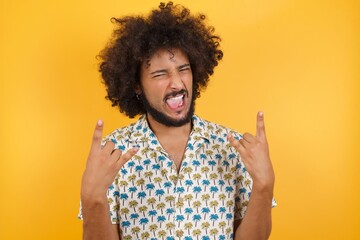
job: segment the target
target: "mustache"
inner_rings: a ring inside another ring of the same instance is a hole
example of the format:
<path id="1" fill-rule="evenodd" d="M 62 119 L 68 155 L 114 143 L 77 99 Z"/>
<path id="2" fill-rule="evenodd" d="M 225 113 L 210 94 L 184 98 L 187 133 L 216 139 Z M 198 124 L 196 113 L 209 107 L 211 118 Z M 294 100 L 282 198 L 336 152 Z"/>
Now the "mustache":
<path id="1" fill-rule="evenodd" d="M 182 94 L 188 95 L 188 91 L 184 89 L 183 89 L 179 91 L 174 91 L 166 95 L 164 99 L 168 99 L 168 98 L 177 96 L 178 95 L 184 95 Z"/>

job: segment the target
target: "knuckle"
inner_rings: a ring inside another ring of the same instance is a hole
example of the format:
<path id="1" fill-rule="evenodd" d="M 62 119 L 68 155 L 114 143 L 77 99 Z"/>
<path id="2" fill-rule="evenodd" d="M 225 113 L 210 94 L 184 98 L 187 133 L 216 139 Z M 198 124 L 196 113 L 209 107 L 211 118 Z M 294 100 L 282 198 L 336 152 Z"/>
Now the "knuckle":
<path id="1" fill-rule="evenodd" d="M 119 148 L 114 148 L 111 153 L 112 154 L 117 154 L 121 153 L 121 150 L 117 149 Z"/>
<path id="2" fill-rule="evenodd" d="M 131 151 L 133 150 L 129 150 L 129 152 L 128 150 L 124 156 L 125 156 L 125 159 L 129 159 L 135 154 Z"/>
<path id="3" fill-rule="evenodd" d="M 105 148 L 109 150 L 107 151 L 113 152 L 115 149 L 115 144 L 114 143 L 110 141 L 106 141 L 104 144 L 103 150 L 104 148 L 105 150 Z"/>
<path id="4" fill-rule="evenodd" d="M 107 158 L 108 157 L 104 154 L 101 154 L 98 159 L 100 160 L 98 161 L 105 162 L 106 162 Z"/>
<path id="5" fill-rule="evenodd" d="M 93 136 L 93 140 L 94 142 L 98 142 L 101 141 L 101 137 L 99 135 L 95 134 Z"/>
<path id="6" fill-rule="evenodd" d="M 230 143 L 233 147 L 235 147 L 239 146 L 239 142 L 238 141 L 234 141 Z"/>

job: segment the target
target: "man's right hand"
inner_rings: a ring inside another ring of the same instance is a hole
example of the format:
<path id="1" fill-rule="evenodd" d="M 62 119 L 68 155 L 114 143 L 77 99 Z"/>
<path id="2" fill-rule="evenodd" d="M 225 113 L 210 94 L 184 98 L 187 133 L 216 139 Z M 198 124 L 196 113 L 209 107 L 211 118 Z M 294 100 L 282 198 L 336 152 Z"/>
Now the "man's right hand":
<path id="1" fill-rule="evenodd" d="M 102 199 L 105 196 L 108 189 L 114 180 L 120 169 L 138 150 L 137 148 L 130 149 L 124 154 L 122 154 L 122 151 L 118 149 L 114 149 L 115 145 L 111 142 L 107 142 L 102 148 L 101 144 L 103 129 L 103 121 L 99 120 L 96 125 L 93 137 L 92 143 L 85 170 L 82 178 L 81 195 L 82 201 Z"/>

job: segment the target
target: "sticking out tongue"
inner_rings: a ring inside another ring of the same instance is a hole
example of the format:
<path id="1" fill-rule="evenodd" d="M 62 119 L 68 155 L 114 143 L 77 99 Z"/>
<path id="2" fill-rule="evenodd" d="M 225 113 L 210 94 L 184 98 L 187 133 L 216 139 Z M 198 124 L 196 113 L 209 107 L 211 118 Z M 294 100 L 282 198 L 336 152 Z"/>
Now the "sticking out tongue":
<path id="1" fill-rule="evenodd" d="M 182 95 L 172 98 L 167 99 L 166 101 L 168 105 L 171 109 L 176 109 L 181 106 L 183 105 L 183 95 Z"/>

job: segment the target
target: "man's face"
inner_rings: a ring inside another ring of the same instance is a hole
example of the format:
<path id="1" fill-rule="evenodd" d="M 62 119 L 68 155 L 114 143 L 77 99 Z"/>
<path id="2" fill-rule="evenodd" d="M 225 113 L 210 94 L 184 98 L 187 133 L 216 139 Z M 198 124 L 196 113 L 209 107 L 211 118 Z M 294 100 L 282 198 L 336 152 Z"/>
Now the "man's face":
<path id="1" fill-rule="evenodd" d="M 192 86 L 193 80 L 192 72 L 187 55 L 181 49 L 173 49 L 169 50 L 165 49 L 160 49 L 153 54 L 149 61 L 142 64 L 140 81 L 141 87 L 141 99 L 147 112 L 155 121 L 167 126 L 181 126 L 191 121 L 191 118 L 194 112 L 194 106 L 195 102 L 193 98 L 193 90 Z"/>

